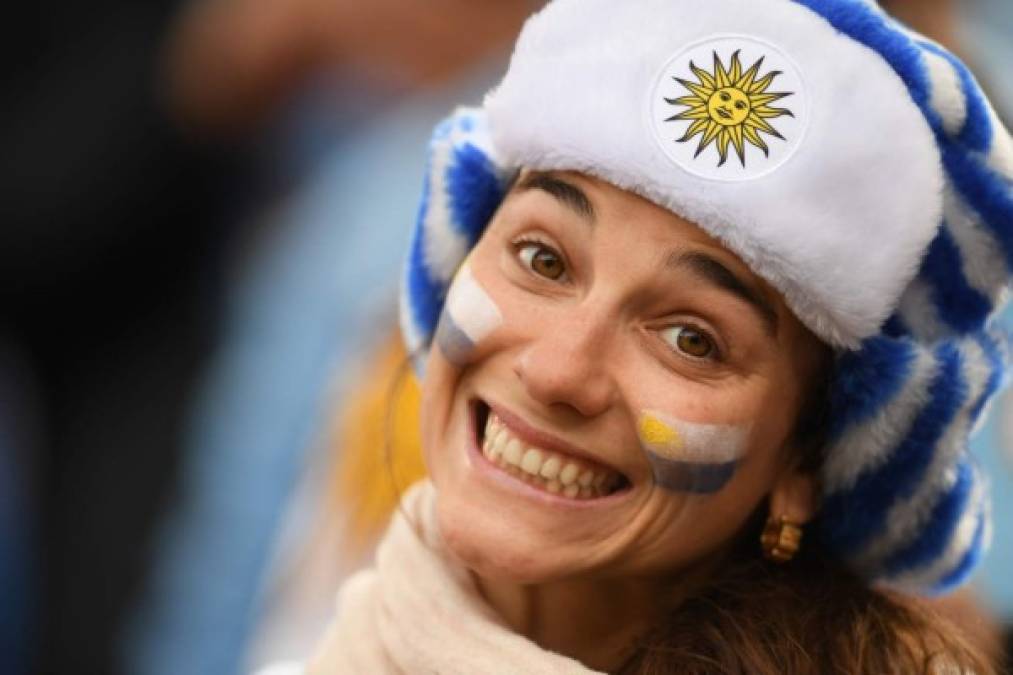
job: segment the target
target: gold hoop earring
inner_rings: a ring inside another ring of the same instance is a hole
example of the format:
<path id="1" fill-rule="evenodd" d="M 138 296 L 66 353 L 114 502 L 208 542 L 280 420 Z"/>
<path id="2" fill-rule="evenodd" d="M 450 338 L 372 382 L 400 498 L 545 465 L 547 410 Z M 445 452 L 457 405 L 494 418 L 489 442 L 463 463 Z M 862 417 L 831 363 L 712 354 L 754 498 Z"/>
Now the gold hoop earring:
<path id="1" fill-rule="evenodd" d="M 761 545 L 765 559 L 780 563 L 785 563 L 791 560 L 799 550 L 802 536 L 802 531 L 799 525 L 782 516 L 775 517 L 771 515 L 767 521 L 761 537 Z"/>

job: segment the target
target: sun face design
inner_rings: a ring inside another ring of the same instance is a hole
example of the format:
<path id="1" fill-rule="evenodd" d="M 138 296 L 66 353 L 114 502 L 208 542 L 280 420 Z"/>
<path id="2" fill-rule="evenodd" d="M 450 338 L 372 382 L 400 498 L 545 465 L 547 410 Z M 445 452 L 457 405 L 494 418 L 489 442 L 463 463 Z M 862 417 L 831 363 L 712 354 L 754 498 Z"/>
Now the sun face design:
<path id="1" fill-rule="evenodd" d="M 720 89 L 710 96 L 708 103 L 708 111 L 712 120 L 724 126 L 739 126 L 747 119 L 752 107 L 748 95 L 732 86 Z"/>
<path id="2" fill-rule="evenodd" d="M 698 157 L 711 143 L 715 143 L 719 157 L 719 167 L 725 164 L 730 146 L 734 148 L 742 166 L 746 167 L 745 142 L 762 150 L 765 156 L 769 156 L 769 148 L 760 134 L 764 133 L 781 140 L 785 139 L 767 120 L 783 116 L 795 117 L 790 110 L 769 105 L 790 95 L 794 92 L 767 92 L 780 71 L 772 71 L 759 77 L 764 58 L 760 58 L 747 70 L 743 71 L 737 50 L 732 55 L 729 69 L 725 67 L 715 50 L 713 72 L 709 72 L 690 62 L 690 68 L 697 78 L 696 82 L 673 76 L 691 95 L 664 99 L 668 104 L 683 106 L 687 109 L 668 118 L 666 122 L 683 120 L 692 122 L 684 134 L 677 142 L 684 143 L 699 135 L 700 139 L 694 157 Z"/>

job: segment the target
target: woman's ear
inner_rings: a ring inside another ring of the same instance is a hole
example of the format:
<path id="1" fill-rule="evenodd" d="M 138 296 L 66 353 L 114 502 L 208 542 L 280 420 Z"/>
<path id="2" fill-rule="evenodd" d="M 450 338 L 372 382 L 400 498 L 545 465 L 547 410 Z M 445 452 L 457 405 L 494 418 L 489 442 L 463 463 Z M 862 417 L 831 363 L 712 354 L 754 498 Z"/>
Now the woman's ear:
<path id="1" fill-rule="evenodd" d="M 788 521 L 800 525 L 807 523 L 815 514 L 819 506 L 819 493 L 817 477 L 813 474 L 801 471 L 797 468 L 789 468 L 777 479 L 770 496 L 770 516 L 785 517 Z"/>

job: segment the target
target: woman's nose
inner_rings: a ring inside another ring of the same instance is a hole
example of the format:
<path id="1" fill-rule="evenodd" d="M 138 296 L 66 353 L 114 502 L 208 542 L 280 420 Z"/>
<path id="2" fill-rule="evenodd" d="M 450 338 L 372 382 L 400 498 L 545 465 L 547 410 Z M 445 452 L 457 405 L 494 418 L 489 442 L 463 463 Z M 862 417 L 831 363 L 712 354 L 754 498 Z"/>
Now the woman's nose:
<path id="1" fill-rule="evenodd" d="M 594 417 L 604 412 L 614 403 L 617 393 L 616 384 L 611 374 L 608 353 L 614 343 L 614 326 L 609 326 L 585 314 L 547 328 L 519 353 L 514 369 L 530 396 L 547 407 L 569 407 L 586 417 Z"/>

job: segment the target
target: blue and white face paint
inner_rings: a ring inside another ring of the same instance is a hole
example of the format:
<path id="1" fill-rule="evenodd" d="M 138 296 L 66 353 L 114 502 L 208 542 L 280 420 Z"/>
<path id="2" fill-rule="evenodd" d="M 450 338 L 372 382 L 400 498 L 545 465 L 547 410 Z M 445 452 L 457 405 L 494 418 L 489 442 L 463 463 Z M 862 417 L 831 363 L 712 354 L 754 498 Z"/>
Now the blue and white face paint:
<path id="1" fill-rule="evenodd" d="M 699 424 L 683 421 L 653 410 L 642 410 L 637 423 L 637 432 L 642 446 L 652 466 L 656 483 L 671 491 L 704 494 L 714 493 L 723 488 L 732 477 L 746 449 L 749 430 L 748 426 Z"/>
<path id="2" fill-rule="evenodd" d="M 498 306 L 472 275 L 469 263 L 465 262 L 457 274 L 450 288 L 436 332 L 435 341 L 448 361 L 459 367 L 468 363 L 478 343 L 496 329 L 502 322 L 502 315 Z"/>

